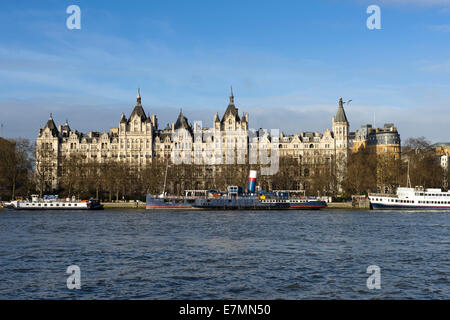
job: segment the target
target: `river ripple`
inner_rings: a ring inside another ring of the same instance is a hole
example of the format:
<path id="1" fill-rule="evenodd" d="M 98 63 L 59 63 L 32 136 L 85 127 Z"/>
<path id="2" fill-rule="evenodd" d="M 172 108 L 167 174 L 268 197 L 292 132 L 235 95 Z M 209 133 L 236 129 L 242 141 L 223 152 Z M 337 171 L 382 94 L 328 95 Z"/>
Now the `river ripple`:
<path id="1" fill-rule="evenodd" d="M 95 212 L 44 211 L 40 212 L 13 212 L 2 210 L 0 216 L 0 299 L 432 299 L 450 299 L 450 284 L 448 278 L 450 271 L 450 212 L 387 212 L 334 210 L 312 211 L 263 211 L 259 212 L 239 211 L 191 211 L 163 212 L 139 210 L 107 210 Z M 66 286 L 66 267 L 77 264 L 81 269 L 81 290 L 69 290 Z M 366 286 L 367 275 L 366 270 L 369 265 L 378 265 L 381 269 L 381 290 L 369 290 Z"/>

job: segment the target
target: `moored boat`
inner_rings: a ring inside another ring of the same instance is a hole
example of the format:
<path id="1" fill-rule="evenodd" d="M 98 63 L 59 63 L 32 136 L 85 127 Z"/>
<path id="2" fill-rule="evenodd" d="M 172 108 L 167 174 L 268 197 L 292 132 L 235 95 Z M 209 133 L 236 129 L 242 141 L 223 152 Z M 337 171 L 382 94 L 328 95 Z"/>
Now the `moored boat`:
<path id="1" fill-rule="evenodd" d="M 316 210 L 327 207 L 326 202 L 314 198 L 302 197 L 290 197 L 290 192 L 273 192 L 267 193 L 262 191 L 256 192 L 256 171 L 250 170 L 247 193 L 244 194 L 242 186 L 228 186 L 227 191 L 222 193 L 215 190 L 185 190 L 185 197 L 170 197 L 165 195 L 165 182 L 164 184 L 163 193 L 158 197 L 148 194 L 146 198 L 146 209 L 199 209 L 222 210 Z"/>
<path id="2" fill-rule="evenodd" d="M 391 209 L 406 210 L 450 210 L 450 192 L 446 192 L 441 189 L 425 189 L 421 187 L 410 188 L 400 187 L 396 190 L 396 194 L 369 194 L 370 206 L 372 210 L 387 210 Z"/>
<path id="3" fill-rule="evenodd" d="M 155 197 L 149 194 L 146 197 L 146 209 L 150 210 L 153 209 L 192 209 L 193 207 L 194 199 L 183 198 L 179 197 Z"/>
<path id="4" fill-rule="evenodd" d="M 277 199 L 262 199 L 255 197 L 241 197 L 236 199 L 196 199 L 194 206 L 195 208 L 221 210 L 316 210 L 327 207 L 327 205 L 324 201 L 316 200 L 309 200 L 301 201 Z"/>
<path id="5" fill-rule="evenodd" d="M 82 200 L 77 200 L 73 198 L 62 199 L 58 199 L 58 196 L 52 195 L 47 195 L 40 199 L 37 195 L 32 195 L 30 200 L 19 200 L 11 201 L 5 208 L 9 209 L 20 210 L 98 210 L 103 209 L 103 206 L 98 199 Z"/>
<path id="6" fill-rule="evenodd" d="M 303 198 L 291 198 L 287 192 L 278 192 L 259 194 L 247 194 L 242 192 L 242 188 L 235 186 L 230 186 L 227 193 L 223 196 L 219 198 L 196 198 L 193 207 L 203 209 L 226 210 L 316 210 L 327 207 L 326 202 L 315 199 Z"/>

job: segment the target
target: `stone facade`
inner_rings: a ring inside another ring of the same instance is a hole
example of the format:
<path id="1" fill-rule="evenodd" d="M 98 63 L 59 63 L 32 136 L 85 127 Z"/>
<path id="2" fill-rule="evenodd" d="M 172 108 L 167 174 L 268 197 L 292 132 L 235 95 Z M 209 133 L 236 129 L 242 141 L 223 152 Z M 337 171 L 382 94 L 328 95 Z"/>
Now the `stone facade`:
<path id="1" fill-rule="evenodd" d="M 261 130 L 255 131 L 249 129 L 249 116 L 246 112 L 240 116 L 234 102 L 234 96 L 232 90 L 229 99 L 229 104 L 223 116 L 214 115 L 212 128 L 205 128 L 199 123 L 190 123 L 181 110 L 176 122 L 162 129 L 158 128 L 158 118 L 154 115 L 146 115 L 142 106 L 140 92 L 138 91 L 136 105 L 128 119 L 123 113 L 118 127 L 102 133 L 96 132 L 82 133 L 69 127 L 68 122 L 57 127 L 51 115 L 44 128 L 39 129 L 39 134 L 36 143 L 36 168 L 55 190 L 58 186 L 58 179 L 61 174 L 61 160 L 77 154 L 88 160 L 102 162 L 111 160 L 127 162 L 136 167 L 141 167 L 156 160 L 165 162 L 219 165 L 224 164 L 259 163 L 262 149 L 270 156 L 276 151 L 280 157 L 289 156 L 297 159 L 304 164 L 339 162 L 341 170 L 340 177 L 344 174 L 345 165 L 352 142 L 349 138 L 349 123 L 346 116 L 341 97 L 336 115 L 332 117 L 332 129 L 326 129 L 323 133 L 315 132 L 302 132 L 298 134 L 288 135 Z M 174 154 L 178 155 L 174 161 Z"/>
<path id="2" fill-rule="evenodd" d="M 362 148 L 364 148 L 378 155 L 391 155 L 395 159 L 400 159 L 401 153 L 401 139 L 396 127 L 392 123 L 388 123 L 382 128 L 372 128 L 371 124 L 362 125 L 360 129 L 356 130 L 356 132 L 351 134 L 350 139 L 352 145 L 351 150 L 352 152 L 356 152 Z"/>

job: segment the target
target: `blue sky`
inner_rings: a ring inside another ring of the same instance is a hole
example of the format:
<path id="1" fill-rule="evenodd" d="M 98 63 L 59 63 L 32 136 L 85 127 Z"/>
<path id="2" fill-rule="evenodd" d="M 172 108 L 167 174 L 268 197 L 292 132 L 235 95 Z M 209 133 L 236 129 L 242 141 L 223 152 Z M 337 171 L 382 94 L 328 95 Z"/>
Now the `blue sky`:
<path id="1" fill-rule="evenodd" d="M 432 141 L 449 141 L 450 105 L 450 0 L 392 0 L 380 1 L 350 0 L 292 1 L 199 1 L 41 1 L 1 1 L 0 8 L 0 119 L 4 136 L 35 139 L 39 127 L 45 124 L 51 111 L 58 125 L 68 119 L 72 129 L 103 131 L 118 125 L 121 113 L 130 114 L 135 103 L 136 91 L 140 86 L 145 112 L 158 115 L 160 126 L 175 121 L 180 109 L 192 121 L 202 120 L 205 126 L 211 126 L 215 111 L 222 115 L 228 103 L 229 88 L 232 84 L 239 112 L 249 112 L 251 128 L 279 128 L 287 133 L 306 131 L 321 131 L 331 127 L 331 116 L 335 113 L 339 96 L 354 101 L 345 109 L 353 131 L 363 124 L 375 122 L 378 127 L 390 121 L 396 124 L 403 139 L 424 135 Z M 81 7 L 81 30 L 67 30 L 66 25 L 66 9 L 71 3 Z M 368 30 L 366 7 L 375 3 L 381 7 L 381 30 Z"/>

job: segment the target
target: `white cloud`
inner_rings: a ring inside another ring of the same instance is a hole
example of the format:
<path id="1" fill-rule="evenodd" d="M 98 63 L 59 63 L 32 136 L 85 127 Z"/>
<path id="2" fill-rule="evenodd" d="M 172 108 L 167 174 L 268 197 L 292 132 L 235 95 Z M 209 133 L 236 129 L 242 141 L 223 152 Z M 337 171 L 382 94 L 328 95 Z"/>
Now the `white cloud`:
<path id="1" fill-rule="evenodd" d="M 446 60 L 448 61 L 439 62 L 423 61 L 419 63 L 419 68 L 421 71 L 432 72 L 446 72 L 444 73 L 450 72 L 450 60 Z"/>
<path id="2" fill-rule="evenodd" d="M 450 32 L 450 24 L 443 24 L 439 25 L 433 25 L 429 26 L 429 28 L 431 31 L 444 32 Z"/>

